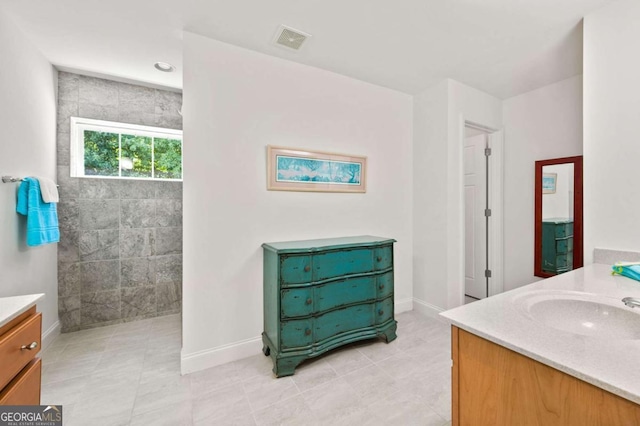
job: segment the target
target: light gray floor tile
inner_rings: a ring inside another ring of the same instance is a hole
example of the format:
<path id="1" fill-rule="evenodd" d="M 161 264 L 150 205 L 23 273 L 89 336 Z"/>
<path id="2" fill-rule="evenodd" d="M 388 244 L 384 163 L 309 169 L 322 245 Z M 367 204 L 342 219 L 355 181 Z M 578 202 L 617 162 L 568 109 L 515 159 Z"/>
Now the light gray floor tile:
<path id="1" fill-rule="evenodd" d="M 297 387 L 302 392 L 311 389 L 317 386 L 330 381 L 338 377 L 338 375 L 334 369 L 324 358 L 320 358 L 303 363 L 297 369 L 296 367 L 295 375 L 291 376 Z"/>
<path id="2" fill-rule="evenodd" d="M 191 385 L 192 395 L 196 398 L 207 393 L 226 387 L 233 384 L 240 384 L 240 380 L 237 375 L 236 367 L 233 363 L 229 363 L 190 374 L 191 378 Z"/>
<path id="3" fill-rule="evenodd" d="M 234 362 L 238 378 L 243 381 L 256 376 L 266 375 L 267 376 L 272 376 L 272 369 L 273 367 L 272 358 L 260 353 L 260 354 L 240 360 Z"/>
<path id="4" fill-rule="evenodd" d="M 251 408 L 245 394 L 241 383 L 237 383 L 199 396 L 194 395 L 193 404 L 193 419 L 195 424 L 200 424 L 204 421 L 210 422 L 224 418 L 234 418 L 251 412 Z"/>
<path id="5" fill-rule="evenodd" d="M 376 340 L 368 341 L 366 345 L 362 345 L 355 349 L 363 354 L 369 359 L 373 362 L 378 362 L 388 358 L 400 352 L 399 346 L 397 345 L 396 341 L 390 342 L 392 343 L 387 343 L 379 339 Z"/>
<path id="6" fill-rule="evenodd" d="M 363 347 L 362 345 L 358 346 L 350 346 L 352 345 L 346 347 L 337 349 L 326 354 L 323 358 L 333 369 L 340 376 L 350 373 L 354 371 L 372 364 L 372 361 L 356 348 L 359 347 Z"/>
<path id="7" fill-rule="evenodd" d="M 154 381 L 139 385 L 133 412 L 134 416 L 152 411 L 156 411 L 168 405 L 190 404 L 191 399 L 190 376 L 177 376 Z"/>
<path id="8" fill-rule="evenodd" d="M 309 424 L 310 419 L 314 419 L 314 414 L 307 405 L 302 395 L 297 395 L 289 399 L 280 402 L 263 409 L 254 412 L 254 418 L 258 426 L 296 425 L 304 425 Z"/>
<path id="9" fill-rule="evenodd" d="M 88 382 L 88 378 L 86 376 L 77 378 L 55 382 L 56 383 L 43 384 L 41 388 L 41 405 L 61 405 L 65 406 L 72 405 L 77 401 L 82 394 L 82 392 Z"/>
<path id="10" fill-rule="evenodd" d="M 383 369 L 376 365 L 371 365 L 344 376 L 345 381 L 354 389 L 357 396 L 363 401 L 370 403 L 385 399 L 390 395 L 398 391 L 401 386 L 397 380 L 387 374 Z"/>
<path id="11" fill-rule="evenodd" d="M 191 413 L 192 409 L 191 400 L 170 405 L 166 405 L 162 407 L 146 413 L 132 416 L 130 426 L 189 426 L 193 425 L 192 417 Z"/>
<path id="12" fill-rule="evenodd" d="M 291 377 L 276 378 L 268 376 L 258 376 L 242 382 L 246 396 L 251 406 L 252 410 L 259 410 L 276 403 L 292 397 L 300 393 Z"/>
<path id="13" fill-rule="evenodd" d="M 304 400 L 309 407 L 316 415 L 320 413 L 332 411 L 333 412 L 342 412 L 360 404 L 360 400 L 355 394 L 354 389 L 346 382 L 344 378 L 340 377 L 327 383 L 323 384 L 303 393 Z"/>

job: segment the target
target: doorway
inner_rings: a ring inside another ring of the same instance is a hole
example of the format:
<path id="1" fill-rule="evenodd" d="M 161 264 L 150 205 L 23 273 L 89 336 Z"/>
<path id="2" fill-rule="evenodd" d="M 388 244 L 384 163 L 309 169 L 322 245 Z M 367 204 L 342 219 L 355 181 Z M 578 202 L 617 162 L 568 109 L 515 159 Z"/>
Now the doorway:
<path id="1" fill-rule="evenodd" d="M 502 291 L 501 272 L 501 215 L 502 210 L 499 205 L 491 205 L 501 201 L 501 179 L 495 178 L 502 172 L 498 162 L 502 151 L 502 132 L 465 121 L 465 127 L 463 152 L 464 244 L 464 303 L 470 303 L 485 298 Z M 498 148 L 495 154 L 493 148 Z"/>

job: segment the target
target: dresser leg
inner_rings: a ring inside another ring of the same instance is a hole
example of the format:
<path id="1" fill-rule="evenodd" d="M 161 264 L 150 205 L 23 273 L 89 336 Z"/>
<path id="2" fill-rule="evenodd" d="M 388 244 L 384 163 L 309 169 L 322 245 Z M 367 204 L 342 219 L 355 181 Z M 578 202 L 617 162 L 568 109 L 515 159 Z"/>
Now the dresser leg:
<path id="1" fill-rule="evenodd" d="M 263 345 L 262 351 L 265 356 L 269 356 L 270 354 L 270 350 L 269 346 L 265 345 Z"/>
<path id="2" fill-rule="evenodd" d="M 303 361 L 308 358 L 305 356 L 300 356 L 298 357 L 292 357 L 282 358 L 275 360 L 274 365 L 273 371 L 276 377 L 282 377 L 294 375 L 296 367 Z"/>
<path id="3" fill-rule="evenodd" d="M 397 338 L 396 332 L 397 328 L 397 324 L 394 320 L 394 324 L 382 332 L 381 336 L 385 339 L 386 343 L 390 343 L 391 342 Z"/>

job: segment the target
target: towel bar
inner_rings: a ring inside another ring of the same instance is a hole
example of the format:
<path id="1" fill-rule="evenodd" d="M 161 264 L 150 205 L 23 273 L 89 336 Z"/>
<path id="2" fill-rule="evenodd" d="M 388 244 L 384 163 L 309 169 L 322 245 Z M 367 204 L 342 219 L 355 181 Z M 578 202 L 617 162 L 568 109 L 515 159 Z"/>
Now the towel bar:
<path id="1" fill-rule="evenodd" d="M 2 180 L 3 183 L 22 182 L 23 178 L 19 178 L 11 176 L 2 176 L 1 180 Z M 56 187 L 59 187 L 59 185 L 56 185 Z"/>

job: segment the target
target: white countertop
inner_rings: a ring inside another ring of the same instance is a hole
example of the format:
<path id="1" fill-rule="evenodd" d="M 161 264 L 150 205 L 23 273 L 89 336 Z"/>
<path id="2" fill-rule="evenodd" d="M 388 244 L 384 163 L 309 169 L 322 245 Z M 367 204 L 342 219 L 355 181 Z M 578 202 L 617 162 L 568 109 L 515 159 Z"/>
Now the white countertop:
<path id="1" fill-rule="evenodd" d="M 440 314 L 453 325 L 524 355 L 634 402 L 640 405 L 640 340 L 590 337 L 556 329 L 527 315 L 520 301 L 525 293 L 545 290 L 589 293 L 604 298 L 613 305 L 626 309 L 621 299 L 628 296 L 640 298 L 640 283 L 625 277 L 611 275 L 611 265 L 595 264 L 588 266 L 447 311 Z M 637 327 L 640 327 L 640 316 Z"/>
<path id="2" fill-rule="evenodd" d="M 0 297 L 0 328 L 6 324 L 13 318 L 28 310 L 31 307 L 37 303 L 40 299 L 44 298 L 44 294 L 33 294 L 29 295 L 8 297 Z"/>

